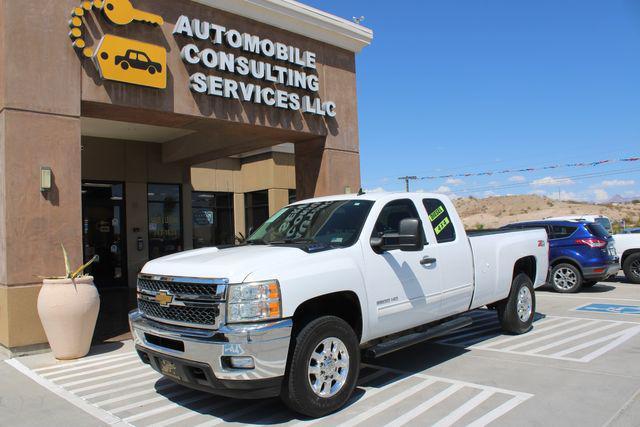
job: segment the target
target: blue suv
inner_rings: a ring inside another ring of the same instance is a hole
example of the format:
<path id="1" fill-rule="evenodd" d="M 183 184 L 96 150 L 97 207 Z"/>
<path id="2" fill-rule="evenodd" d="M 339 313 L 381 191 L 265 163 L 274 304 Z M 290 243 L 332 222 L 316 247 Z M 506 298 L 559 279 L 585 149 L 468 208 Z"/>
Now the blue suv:
<path id="1" fill-rule="evenodd" d="M 566 293 L 578 292 L 583 287 L 590 287 L 603 280 L 617 273 L 620 268 L 620 262 L 615 249 L 613 238 L 600 224 L 583 221 L 548 220 L 513 223 L 502 228 L 516 229 L 535 228 L 546 228 L 549 240 L 549 263 L 551 270 L 549 277 L 549 283 L 557 292 Z"/>

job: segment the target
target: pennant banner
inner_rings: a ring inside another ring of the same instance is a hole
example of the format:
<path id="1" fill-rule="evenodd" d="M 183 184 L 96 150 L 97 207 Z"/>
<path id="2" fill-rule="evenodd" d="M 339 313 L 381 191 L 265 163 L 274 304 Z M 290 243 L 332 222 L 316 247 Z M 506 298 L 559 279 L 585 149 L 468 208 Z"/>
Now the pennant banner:
<path id="1" fill-rule="evenodd" d="M 520 173 L 524 173 L 538 171 L 561 168 L 582 167 L 590 167 L 619 162 L 631 162 L 640 161 L 640 157 L 626 157 L 626 158 L 602 160 L 591 162 L 585 162 L 561 164 L 552 165 L 540 167 L 521 168 L 507 169 L 495 171 L 491 171 L 443 175 L 435 176 L 426 176 L 419 178 L 421 179 L 430 180 L 465 177 L 486 176 L 491 176 L 495 174 Z"/>

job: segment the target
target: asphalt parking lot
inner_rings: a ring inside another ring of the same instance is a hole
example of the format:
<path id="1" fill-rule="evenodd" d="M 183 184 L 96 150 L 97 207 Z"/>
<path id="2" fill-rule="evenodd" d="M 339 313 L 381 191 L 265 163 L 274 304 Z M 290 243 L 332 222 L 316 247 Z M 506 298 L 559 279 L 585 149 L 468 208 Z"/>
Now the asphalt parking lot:
<path id="1" fill-rule="evenodd" d="M 0 398 L 10 390 L 13 400 L 1 400 L 0 425 L 39 425 L 44 410 L 49 425 L 213 426 L 227 423 L 257 425 L 396 425 L 411 424 L 445 426 L 454 425 L 538 425 L 627 426 L 638 425 L 640 416 L 640 315 L 633 306 L 640 306 L 640 286 L 610 280 L 578 294 L 563 295 L 544 290 L 537 290 L 537 315 L 533 330 L 521 337 L 501 334 L 494 311 L 478 310 L 473 313 L 475 321 L 473 325 L 452 335 L 398 352 L 366 364 L 362 370 L 358 387 L 349 405 L 338 413 L 319 420 L 304 420 L 288 410 L 276 399 L 245 401 L 216 397 L 184 388 L 164 379 L 138 360 L 129 341 L 76 362 L 55 362 L 49 353 L 8 360 L 0 369 L 1 377 L 11 379 L 0 386 Z M 11 401 L 33 398 L 35 392 L 42 394 L 36 405 L 10 405 Z M 30 384 L 19 387 L 20 380 Z"/>

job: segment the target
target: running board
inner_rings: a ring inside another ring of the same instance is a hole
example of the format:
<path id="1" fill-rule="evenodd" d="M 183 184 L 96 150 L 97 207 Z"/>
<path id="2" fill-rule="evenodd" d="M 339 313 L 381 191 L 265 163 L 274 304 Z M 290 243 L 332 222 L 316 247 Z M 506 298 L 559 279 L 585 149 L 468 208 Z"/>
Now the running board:
<path id="1" fill-rule="evenodd" d="M 377 344 L 367 349 L 364 356 L 368 359 L 374 359 L 405 348 L 440 336 L 445 335 L 457 330 L 471 325 L 474 322 L 470 316 L 461 316 L 430 328 L 425 331 L 402 336 L 394 339 Z"/>

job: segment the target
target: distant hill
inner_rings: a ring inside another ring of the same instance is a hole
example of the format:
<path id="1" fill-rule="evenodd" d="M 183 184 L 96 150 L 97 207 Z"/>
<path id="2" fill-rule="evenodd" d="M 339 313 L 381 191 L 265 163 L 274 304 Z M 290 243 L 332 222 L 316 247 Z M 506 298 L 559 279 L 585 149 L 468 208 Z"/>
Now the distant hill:
<path id="1" fill-rule="evenodd" d="M 559 201 L 536 195 L 519 195 L 515 196 L 501 196 L 478 199 L 474 198 L 461 198 L 453 200 L 467 229 L 485 228 L 496 228 L 512 222 L 541 219 L 552 216 L 598 214 L 608 216 L 613 221 L 619 221 L 625 219 L 627 227 L 640 226 L 640 202 L 618 202 L 603 204 L 599 204 L 571 201 Z"/>

